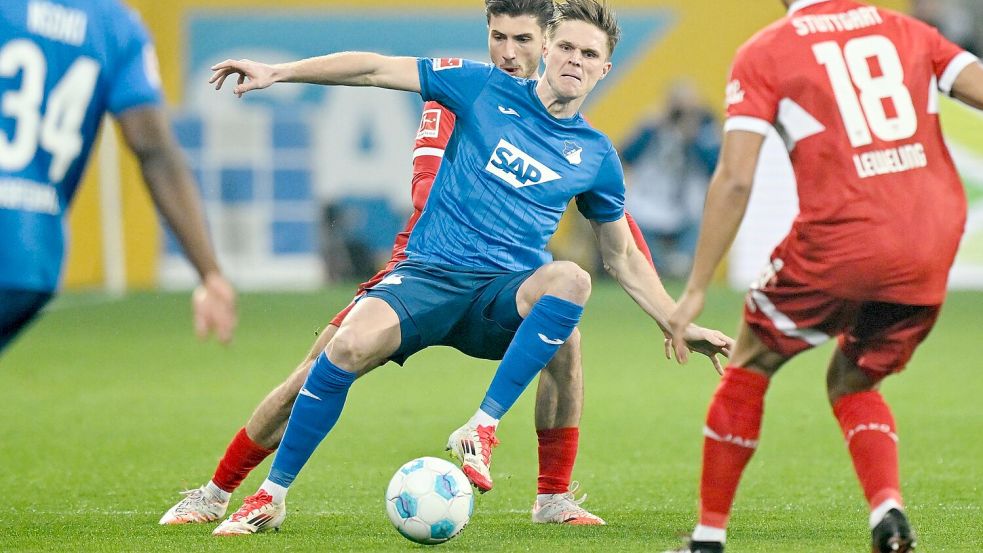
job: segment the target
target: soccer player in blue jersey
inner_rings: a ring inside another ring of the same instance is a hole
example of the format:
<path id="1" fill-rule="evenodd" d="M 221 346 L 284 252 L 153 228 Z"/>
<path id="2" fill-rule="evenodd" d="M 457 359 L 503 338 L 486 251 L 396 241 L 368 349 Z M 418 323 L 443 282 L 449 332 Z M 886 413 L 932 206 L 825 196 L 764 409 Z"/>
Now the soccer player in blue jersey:
<path id="1" fill-rule="evenodd" d="M 4 0 L 0 5 L 0 259 L 0 353 L 53 296 L 59 284 L 65 247 L 64 218 L 78 185 L 104 113 L 111 112 L 119 123 L 126 142 L 137 156 L 152 199 L 181 242 L 202 283 L 193 296 L 195 330 L 203 337 L 214 331 L 222 342 L 230 340 L 236 320 L 234 291 L 220 271 L 207 236 L 194 182 L 173 139 L 163 107 L 155 55 L 149 36 L 134 12 L 115 0 Z"/>
<path id="2" fill-rule="evenodd" d="M 590 275 L 571 262 L 553 261 L 545 248 L 570 200 L 576 197 L 579 210 L 591 220 L 600 243 L 604 263 L 615 278 L 664 331 L 674 306 L 655 272 L 633 242 L 623 211 L 624 187 L 621 164 L 609 139 L 586 124 L 578 111 L 586 96 L 611 68 L 610 57 L 619 34 L 612 12 L 594 0 L 571 0 L 558 6 L 547 30 L 545 75 L 538 81 L 515 78 L 489 65 L 454 59 L 415 59 L 364 53 L 342 53 L 273 66 L 242 60 L 216 64 L 212 81 L 220 89 L 227 77 L 237 75 L 236 95 L 283 82 L 379 87 L 417 92 L 427 100 L 436 100 L 457 114 L 457 125 L 426 207 L 407 246 L 408 258 L 358 302 L 325 350 L 318 356 L 296 401 L 269 475 L 257 493 L 215 530 L 216 535 L 248 534 L 281 526 L 286 514 L 285 499 L 289 485 L 337 420 L 353 380 L 389 359 L 399 362 L 428 345 L 449 345 L 475 357 L 504 358 L 475 417 L 452 435 L 448 446 L 464 459 L 465 471 L 480 490 L 492 487 L 488 467 L 496 423 L 575 329 L 591 290 Z M 692 325 L 683 332 L 690 347 L 709 356 L 719 369 L 716 353 L 727 353 L 732 341 L 720 333 Z"/>

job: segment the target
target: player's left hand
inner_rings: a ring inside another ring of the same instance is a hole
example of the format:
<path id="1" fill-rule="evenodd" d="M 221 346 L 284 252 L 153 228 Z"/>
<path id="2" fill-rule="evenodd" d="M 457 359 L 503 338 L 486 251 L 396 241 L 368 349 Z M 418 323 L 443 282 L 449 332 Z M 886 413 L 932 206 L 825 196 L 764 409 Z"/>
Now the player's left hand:
<path id="1" fill-rule="evenodd" d="M 195 290 L 192 297 L 195 330 L 199 339 L 205 339 L 213 332 L 221 343 L 225 344 L 230 342 L 237 323 L 236 300 L 236 293 L 232 286 L 220 273 L 209 273 Z"/>

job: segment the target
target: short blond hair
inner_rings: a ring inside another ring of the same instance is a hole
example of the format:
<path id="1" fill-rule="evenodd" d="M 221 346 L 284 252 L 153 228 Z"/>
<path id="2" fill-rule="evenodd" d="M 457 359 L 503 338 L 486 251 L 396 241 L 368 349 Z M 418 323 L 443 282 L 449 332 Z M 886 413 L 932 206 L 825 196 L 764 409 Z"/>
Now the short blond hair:
<path id="1" fill-rule="evenodd" d="M 547 26 L 547 37 L 552 37 L 560 24 L 569 21 L 582 21 L 590 24 L 598 28 L 607 34 L 608 55 L 612 55 L 621 35 L 621 31 L 615 14 L 604 1 L 592 0 L 566 0 L 555 3 L 553 16 Z"/>

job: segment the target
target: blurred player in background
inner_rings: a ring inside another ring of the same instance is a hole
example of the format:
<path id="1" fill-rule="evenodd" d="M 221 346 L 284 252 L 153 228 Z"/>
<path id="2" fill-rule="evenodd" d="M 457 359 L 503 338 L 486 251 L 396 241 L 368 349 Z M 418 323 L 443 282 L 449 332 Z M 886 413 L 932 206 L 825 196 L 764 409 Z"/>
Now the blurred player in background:
<path id="1" fill-rule="evenodd" d="M 721 160 L 710 186 L 696 259 L 689 283 L 671 320 L 673 329 L 685 328 L 702 311 L 707 285 L 735 234 L 744 213 L 764 136 L 774 126 L 785 141 L 796 173 L 800 212 L 789 235 L 775 249 L 765 275 L 749 292 L 736 350 L 711 403 L 706 420 L 699 523 L 684 551 L 707 553 L 723 551 L 728 519 L 739 478 L 758 444 L 764 397 L 771 378 L 792 356 L 836 336 L 839 342 L 827 371 L 827 392 L 871 511 L 869 519 L 874 553 L 912 551 L 917 541 L 904 512 L 899 483 L 897 433 L 892 413 L 877 389 L 882 378 L 903 370 L 914 350 L 932 329 L 945 296 L 947 279 L 967 216 L 964 190 L 943 140 L 938 117 L 938 90 L 983 109 L 983 68 L 975 57 L 942 37 L 934 28 L 903 15 L 847 0 L 784 0 L 789 15 L 754 36 L 738 51 L 727 90 L 728 116 Z M 676 342 L 678 356 L 686 357 L 684 344 Z"/>
<path id="2" fill-rule="evenodd" d="M 593 222 L 607 267 L 634 299 L 664 328 L 674 305 L 652 267 L 635 245 L 623 212 L 624 184 L 620 162 L 609 140 L 584 122 L 578 111 L 587 94 L 610 69 L 610 56 L 619 33 L 612 13 L 593 0 L 571 0 L 558 6 L 546 32 L 546 73 L 540 81 L 513 78 L 496 67 L 453 58 L 421 59 L 348 52 L 271 66 L 246 60 L 221 62 L 212 68 L 217 89 L 232 75 L 238 76 L 237 96 L 281 82 L 377 87 L 416 92 L 449 108 L 457 115 L 455 131 L 431 194 L 407 245 L 407 258 L 357 302 L 323 353 L 319 353 L 295 402 L 267 481 L 213 532 L 217 535 L 248 534 L 280 526 L 286 515 L 285 499 L 289 486 L 338 419 L 352 381 L 388 360 L 400 362 L 429 345 L 449 345 L 475 357 L 503 359 L 476 417 L 452 435 L 449 445 L 465 456 L 465 472 L 478 462 L 485 478 L 496 423 L 574 331 L 590 292 L 590 275 L 571 262 L 553 262 L 545 248 L 570 200 L 576 197 L 580 211 Z M 687 345 L 711 357 L 726 350 L 731 341 L 718 332 L 692 326 L 684 330 Z"/>
<path id="3" fill-rule="evenodd" d="M 583 388 L 579 333 L 575 332 L 559 350 L 542 374 L 537 392 L 535 422 L 539 444 L 539 472 L 537 496 L 532 516 L 534 523 L 603 524 L 603 520 L 583 508 L 568 491 L 579 442 L 579 424 L 583 403 Z M 355 301 L 335 316 L 318 338 L 307 357 L 290 376 L 261 402 L 243 428 L 234 436 L 210 481 L 199 489 L 191 490 L 161 518 L 160 524 L 177 524 L 214 521 L 225 516 L 231 494 L 255 467 L 274 451 L 280 441 L 295 399 L 307 378 L 311 366 L 330 341 L 353 306 Z M 496 66 L 511 76 L 536 79 L 542 55 L 544 31 L 553 11 L 553 0 L 486 0 L 485 7 L 488 30 L 489 55 Z M 397 235 L 391 259 L 384 269 L 357 288 L 356 299 L 383 280 L 396 265 L 407 258 L 405 250 L 412 231 L 422 213 L 455 124 L 455 114 L 435 101 L 425 102 L 413 154 L 412 202 L 415 209 L 403 231 Z M 626 214 L 638 247 L 649 258 L 648 248 L 633 220 Z"/>
<path id="4" fill-rule="evenodd" d="M 53 296 L 59 284 L 65 248 L 65 216 L 78 185 L 104 113 L 109 110 L 118 120 L 125 140 L 137 157 L 153 201 L 180 241 L 203 282 L 193 296 L 195 328 L 201 338 L 214 331 L 222 342 L 230 341 L 236 321 L 235 292 L 222 275 L 209 242 L 195 184 L 174 141 L 162 103 L 156 59 L 151 41 L 135 13 L 115 0 L 82 1 L 4 0 L 0 5 L 0 201 L 0 353 Z"/>

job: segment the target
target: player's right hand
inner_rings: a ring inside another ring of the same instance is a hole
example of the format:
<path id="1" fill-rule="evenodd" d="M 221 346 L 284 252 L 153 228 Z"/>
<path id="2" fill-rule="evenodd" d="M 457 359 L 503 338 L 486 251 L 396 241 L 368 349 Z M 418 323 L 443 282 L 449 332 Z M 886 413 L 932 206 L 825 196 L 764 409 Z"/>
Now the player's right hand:
<path id="1" fill-rule="evenodd" d="M 192 297 L 192 301 L 195 331 L 199 339 L 206 339 L 210 334 L 214 333 L 219 341 L 224 344 L 230 342 L 237 323 L 236 298 L 236 293 L 232 286 L 220 273 L 209 273 L 195 290 Z"/>
<path id="2" fill-rule="evenodd" d="M 275 68 L 270 65 L 246 59 L 236 60 L 228 59 L 210 67 L 213 72 L 209 82 L 215 85 L 215 90 L 221 90 L 226 78 L 233 74 L 238 75 L 236 87 L 232 90 L 238 98 L 247 92 L 267 88 L 275 82 Z"/>

